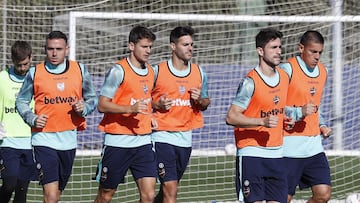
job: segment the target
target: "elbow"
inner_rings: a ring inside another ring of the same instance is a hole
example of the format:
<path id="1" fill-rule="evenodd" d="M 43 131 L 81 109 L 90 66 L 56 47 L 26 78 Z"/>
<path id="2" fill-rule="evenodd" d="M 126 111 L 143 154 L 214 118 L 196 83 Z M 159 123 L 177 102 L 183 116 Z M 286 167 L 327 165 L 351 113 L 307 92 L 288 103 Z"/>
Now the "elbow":
<path id="1" fill-rule="evenodd" d="M 98 112 L 103 113 L 105 113 L 105 111 L 103 107 L 99 105 L 97 107 Z"/>
<path id="2" fill-rule="evenodd" d="M 225 122 L 227 125 L 234 126 L 232 122 L 232 120 L 228 115 L 225 120 Z"/>

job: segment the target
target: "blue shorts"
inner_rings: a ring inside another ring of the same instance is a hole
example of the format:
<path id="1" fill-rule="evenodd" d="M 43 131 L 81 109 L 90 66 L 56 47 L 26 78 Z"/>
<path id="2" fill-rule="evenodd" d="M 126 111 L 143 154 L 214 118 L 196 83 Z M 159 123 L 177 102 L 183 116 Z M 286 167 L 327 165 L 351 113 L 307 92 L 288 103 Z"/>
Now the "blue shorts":
<path id="1" fill-rule="evenodd" d="M 4 148 L 0 148 L 1 159 L 0 160 L 0 169 L 1 177 L 9 177 L 11 176 L 16 177 L 21 180 L 29 180 L 27 181 L 37 180 L 36 170 L 35 163 L 33 157 L 33 153 L 31 149 L 18 149 L 7 147 L 2 147 Z"/>
<path id="2" fill-rule="evenodd" d="M 152 148 L 152 144 L 148 144 L 143 146 L 131 148 L 124 148 L 108 146 L 104 146 L 102 158 L 99 163 L 98 170 L 96 178 L 100 183 L 101 186 L 106 189 L 116 189 L 119 183 L 125 183 L 125 177 L 129 168 L 131 172 L 135 181 L 141 178 L 148 177 L 157 177 L 156 165 L 156 161 L 155 154 Z"/>
<path id="3" fill-rule="evenodd" d="M 299 188 L 302 189 L 312 187 L 312 186 L 322 184 L 331 185 L 330 169 L 325 153 L 322 152 L 311 157 L 307 158 L 284 158 L 288 169 L 288 194 L 293 195 L 295 194 L 297 185 L 299 185 Z"/>
<path id="4" fill-rule="evenodd" d="M 241 157 L 237 156 L 236 163 L 236 188 L 239 201 L 247 202 L 264 201 L 262 200 L 271 201 L 277 201 L 283 203 L 287 203 L 287 189 L 286 168 L 284 164 L 285 163 L 283 158 L 272 158 L 250 157 L 245 156 Z"/>
<path id="5" fill-rule="evenodd" d="M 172 181 L 174 180 L 179 181 L 182 177 L 187 167 L 190 157 L 192 149 L 191 147 L 180 147 L 165 143 L 155 142 L 155 149 L 158 165 L 157 163 L 158 169 L 158 175 L 160 182 Z"/>
<path id="6" fill-rule="evenodd" d="M 64 190 L 72 171 L 75 155 L 76 149 L 62 151 L 53 149 L 48 147 L 38 146 L 34 146 L 34 155 L 36 163 L 36 167 L 38 172 L 39 183 L 42 185 L 57 181 L 59 182 L 59 190 L 62 191 Z"/>

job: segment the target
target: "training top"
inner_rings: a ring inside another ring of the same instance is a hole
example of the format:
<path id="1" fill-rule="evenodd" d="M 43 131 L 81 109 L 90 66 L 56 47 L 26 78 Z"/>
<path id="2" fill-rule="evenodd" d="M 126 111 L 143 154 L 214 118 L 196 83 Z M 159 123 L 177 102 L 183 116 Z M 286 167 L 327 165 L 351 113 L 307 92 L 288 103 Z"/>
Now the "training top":
<path id="1" fill-rule="evenodd" d="M 317 66 L 320 73 L 316 76 L 308 76 L 300 66 L 298 61 L 296 57 L 293 57 L 288 60 L 292 68 L 292 74 L 289 86 L 287 104 L 289 106 L 300 107 L 306 104 L 311 102 L 316 105 L 317 109 L 315 113 L 308 116 L 297 122 L 292 130 L 286 130 L 285 136 L 294 136 L 298 135 L 305 136 L 316 136 L 320 134 L 319 121 L 319 111 L 318 111 L 321 101 L 324 86 L 326 82 L 327 72 L 323 64 L 319 63 Z"/>
<path id="2" fill-rule="evenodd" d="M 284 131 L 284 148 L 283 153 L 285 157 L 302 158 L 311 157 L 324 151 L 324 148 L 322 144 L 322 137 L 319 128 L 325 125 L 325 120 L 321 114 L 321 110 L 320 99 L 324 89 L 327 71 L 323 64 L 319 63 L 315 68 L 309 68 L 299 55 L 292 58 L 286 63 L 280 64 L 280 67 L 286 71 L 290 77 L 290 82 L 288 98 L 290 106 L 291 105 L 301 106 L 312 101 L 317 107 L 317 111 L 315 114 L 302 118 L 301 111 L 300 121 L 296 122 L 295 126 L 295 130 L 289 131 Z M 293 93 L 290 91 L 296 91 Z"/>
<path id="3" fill-rule="evenodd" d="M 203 119 L 201 111 L 193 108 L 192 107 L 190 99 L 190 88 L 197 88 L 201 87 L 202 83 L 202 78 L 200 70 L 198 65 L 191 63 L 190 67 L 190 71 L 188 75 L 181 77 L 177 76 L 171 72 L 167 60 L 158 65 L 158 72 L 155 86 L 152 92 L 152 96 L 154 101 L 159 101 L 162 95 L 166 94 L 166 98 L 172 100 L 172 107 L 168 111 L 159 109 L 154 109 L 153 113 L 153 117 L 157 120 L 158 126 L 156 130 L 175 131 L 186 131 L 194 129 L 203 127 Z"/>
<path id="4" fill-rule="evenodd" d="M 276 71 L 279 75 L 279 79 L 277 84 L 273 86 L 268 85 L 259 74 L 256 69 L 251 70 L 247 75 L 254 83 L 254 90 L 250 101 L 244 113 L 246 117 L 262 118 L 274 115 L 279 117 L 278 125 L 274 128 L 268 128 L 261 126 L 254 128 L 239 128 L 235 127 L 234 130 L 237 149 L 251 146 L 260 147 L 277 147 L 282 146 L 283 142 L 283 119 L 285 112 L 286 99 L 289 80 L 288 75 L 281 68 L 276 68 Z"/>
<path id="5" fill-rule="evenodd" d="M 34 78 L 34 90 L 35 110 L 35 114 L 39 115 L 43 114 L 48 115 L 48 119 L 44 128 L 38 128 L 32 127 L 32 132 L 55 132 L 78 129 L 79 130 L 84 130 L 86 126 L 85 118 L 77 114 L 72 108 L 71 103 L 77 100 L 82 100 L 82 75 L 80 67 L 78 63 L 74 61 L 68 60 L 67 69 L 61 74 L 53 74 L 48 72 L 45 67 L 45 62 L 38 64 L 35 71 Z"/>
<path id="6" fill-rule="evenodd" d="M 147 103 L 148 107 L 147 114 L 142 114 L 138 113 L 128 114 L 105 113 L 102 120 L 99 125 L 100 130 L 110 134 L 119 135 L 143 135 L 151 133 L 151 92 L 153 88 L 154 80 L 154 76 L 153 69 L 147 64 L 144 66 L 148 69 L 148 73 L 145 75 L 140 75 L 133 70 L 131 66 L 128 62 L 127 57 L 122 59 L 116 63 L 121 66 L 124 72 L 124 77 L 121 83 L 115 93 L 112 99 L 112 102 L 119 105 L 124 105 L 128 106 L 133 105 L 138 101 L 143 100 Z"/>
<path id="7" fill-rule="evenodd" d="M 0 111 L 0 121 L 3 125 L 6 132 L 6 136 L 2 141 L 0 145 L 2 147 L 9 147 L 17 149 L 31 149 L 30 139 L 31 135 L 30 127 L 26 124 L 18 113 L 15 107 L 15 102 L 16 98 L 24 80 L 25 76 L 19 76 L 14 73 L 14 67 L 11 67 L 8 69 L 0 72 L 0 79 L 1 83 L 0 88 L 0 109 L 3 111 Z M 30 105 L 33 110 L 34 107 L 34 102 L 32 101 Z"/>
<path id="8" fill-rule="evenodd" d="M 53 132 L 33 132 L 32 135 L 31 142 L 33 146 L 43 146 L 58 150 L 71 150 L 77 148 L 77 130 L 75 127 L 73 130 L 69 130 Z M 33 127 L 35 125 L 35 121 L 38 116 L 31 111 L 29 104 L 32 99 L 34 95 L 34 76 L 36 71 L 35 67 L 31 67 L 29 71 L 25 77 L 23 85 L 20 90 L 17 98 L 15 103 L 18 111 L 27 124 Z M 80 65 L 82 79 L 80 84 L 82 89 L 82 96 L 84 104 L 84 109 L 81 116 L 84 117 L 92 113 L 95 109 L 98 103 L 98 99 L 94 85 L 90 74 L 84 64 L 80 63 L 74 68 L 80 69 L 78 68 Z M 57 65 L 53 65 L 47 61 L 45 61 L 45 67 L 48 72 L 55 75 L 61 75 L 69 69 L 69 63 L 67 59 L 62 63 Z M 54 91 L 58 88 L 56 86 L 51 89 Z M 62 120 L 57 124 L 62 125 Z M 47 83 L 43 84 L 47 86 Z"/>

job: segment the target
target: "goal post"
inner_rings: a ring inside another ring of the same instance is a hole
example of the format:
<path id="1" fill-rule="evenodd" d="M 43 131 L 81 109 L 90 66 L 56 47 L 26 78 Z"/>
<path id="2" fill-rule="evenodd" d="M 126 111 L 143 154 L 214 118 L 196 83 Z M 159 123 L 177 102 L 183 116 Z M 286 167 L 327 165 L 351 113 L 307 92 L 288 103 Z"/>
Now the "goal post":
<path id="1" fill-rule="evenodd" d="M 356 78 L 359 74 L 358 68 L 359 56 L 353 51 L 350 56 L 343 49 L 355 49 L 350 42 L 360 43 L 360 39 L 356 36 L 360 31 L 357 24 L 360 20 L 360 16 L 342 15 L 334 9 L 333 15 L 311 16 L 243 15 L 229 15 L 165 13 L 107 12 L 71 12 L 66 16 L 58 16 L 54 26 L 67 27 L 69 33 L 70 59 L 85 61 L 97 81 L 101 83 L 106 70 L 115 60 L 127 55 L 127 36 L 132 26 L 136 24 L 142 24 L 151 28 L 157 36 L 150 59 L 153 65 L 169 57 L 168 36 L 171 29 L 178 25 L 189 24 L 195 28 L 195 54 L 193 59 L 201 65 L 209 75 L 209 91 L 212 103 L 209 109 L 204 113 L 205 119 L 205 127 L 194 132 L 194 149 L 189 167 L 180 185 L 179 200 L 195 201 L 197 199 L 208 201 L 212 199 L 227 201 L 234 198 L 233 179 L 233 156 L 235 151 L 232 128 L 226 125 L 224 119 L 228 108 L 236 91 L 237 85 L 248 70 L 256 65 L 257 61 L 254 45 L 254 38 L 259 29 L 270 26 L 277 28 L 284 33 L 283 46 L 283 61 L 297 52 L 297 46 L 299 38 L 307 29 L 317 29 L 326 37 L 325 48 L 321 60 L 329 70 L 329 80 L 324 93 L 324 111 L 327 120 L 335 130 L 334 134 L 329 140 L 324 140 L 324 145 L 331 167 L 334 186 L 333 199 L 344 199 L 346 194 L 359 190 L 356 179 L 349 181 L 351 175 L 358 177 L 360 174 L 351 172 L 357 162 L 359 146 L 351 141 L 360 138 L 358 133 L 359 127 L 353 126 L 343 129 L 344 123 L 355 122 L 359 119 L 348 116 L 343 110 L 350 108 L 349 101 L 354 101 L 355 89 L 348 86 L 358 84 Z M 97 149 L 88 151 L 79 150 L 78 154 L 91 155 L 98 154 Z M 128 194 L 133 185 L 129 183 L 119 189 Z M 295 198 L 299 199 L 306 198 L 307 192 L 298 192 Z M 357 106 L 353 113 L 360 111 Z M 220 193 L 212 197 L 211 193 Z M 338 171 L 339 166 L 344 168 Z M 192 186 L 200 188 L 195 190 Z M 62 25 L 61 22 L 69 22 Z"/>
<path id="2" fill-rule="evenodd" d="M 334 136 L 333 149 L 338 150 L 342 150 L 343 148 L 342 138 L 343 134 L 342 125 L 343 120 L 341 118 L 343 114 L 342 109 L 342 56 L 342 46 L 343 38 L 342 23 L 347 22 L 360 22 L 360 16 L 352 16 L 350 15 L 342 16 L 338 6 L 335 4 L 333 11 L 334 15 L 330 16 L 276 16 L 272 15 L 267 16 L 263 15 L 222 15 L 200 14 L 183 14 L 161 13 L 136 13 L 114 12 L 69 12 L 69 43 L 70 47 L 69 58 L 75 60 L 76 60 L 76 35 L 77 19 L 121 19 L 142 20 L 154 20 L 187 22 L 191 21 L 208 22 L 228 22 L 232 23 L 247 22 L 254 22 L 279 23 L 283 22 L 292 23 L 317 23 L 319 22 L 332 24 L 332 48 L 331 61 L 335 76 L 333 80 L 334 94 L 333 100 L 334 116 L 333 122 L 334 132 Z"/>

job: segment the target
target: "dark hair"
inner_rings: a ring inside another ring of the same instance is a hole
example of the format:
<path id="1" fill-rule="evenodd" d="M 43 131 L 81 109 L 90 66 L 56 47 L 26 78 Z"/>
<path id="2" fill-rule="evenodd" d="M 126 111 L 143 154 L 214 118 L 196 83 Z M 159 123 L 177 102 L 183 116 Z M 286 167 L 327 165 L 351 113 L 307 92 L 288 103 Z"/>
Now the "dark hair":
<path id="1" fill-rule="evenodd" d="M 189 26 L 180 26 L 175 28 L 171 31 L 170 36 L 170 43 L 175 43 L 179 38 L 183 36 L 190 35 L 192 37 L 193 37 L 195 32 L 193 28 Z"/>
<path id="2" fill-rule="evenodd" d="M 11 50 L 11 57 L 14 64 L 15 64 L 26 59 L 27 57 L 31 57 L 32 53 L 32 48 L 30 44 L 24 41 L 17 41 L 12 45 Z"/>
<path id="3" fill-rule="evenodd" d="M 63 32 L 59 31 L 51 31 L 48 35 L 47 34 L 46 41 L 50 39 L 64 39 L 66 44 L 67 44 L 68 39 L 67 38 L 67 37 Z"/>
<path id="4" fill-rule="evenodd" d="M 324 44 L 324 39 L 322 35 L 317 31 L 313 30 L 309 30 L 304 33 L 300 39 L 300 44 L 304 45 L 310 42 L 318 43 L 320 44 Z"/>
<path id="5" fill-rule="evenodd" d="M 264 48 L 267 43 L 271 40 L 276 40 L 274 39 L 280 38 L 281 39 L 283 35 L 281 32 L 276 30 L 272 28 L 267 28 L 260 30 L 260 31 L 256 36 L 256 48 L 260 47 L 263 48 Z"/>
<path id="6" fill-rule="evenodd" d="M 132 42 L 136 44 L 139 40 L 144 39 L 148 39 L 152 41 L 155 41 L 156 39 L 156 35 L 149 29 L 143 26 L 136 26 L 132 28 L 129 35 L 129 42 Z"/>

